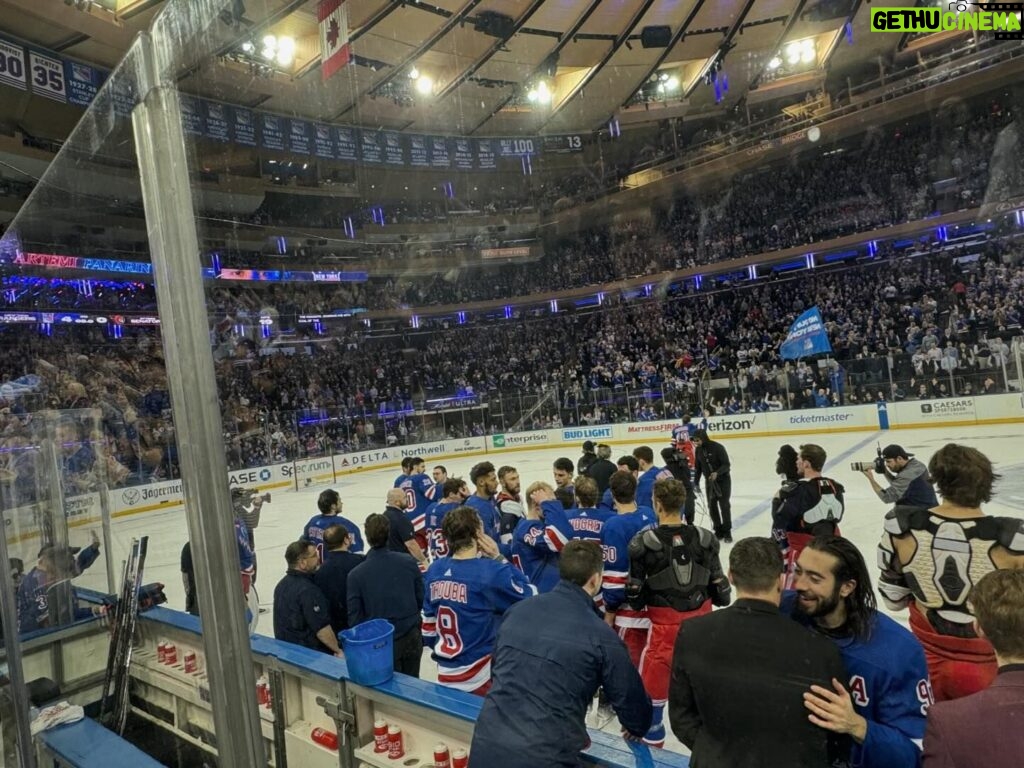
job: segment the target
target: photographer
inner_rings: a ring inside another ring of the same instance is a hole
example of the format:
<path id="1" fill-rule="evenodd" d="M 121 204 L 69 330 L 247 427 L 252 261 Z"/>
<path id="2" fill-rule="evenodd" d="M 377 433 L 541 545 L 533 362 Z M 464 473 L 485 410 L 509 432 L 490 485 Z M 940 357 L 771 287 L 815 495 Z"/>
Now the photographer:
<path id="1" fill-rule="evenodd" d="M 929 509 L 939 504 L 933 487 L 929 479 L 927 467 L 898 445 L 893 444 L 884 448 L 880 453 L 881 465 L 877 460 L 874 467 L 855 464 L 854 469 L 862 472 L 868 479 L 875 493 L 884 503 L 907 505 Z M 883 473 L 890 483 L 888 488 L 883 489 L 873 476 L 876 471 Z"/>

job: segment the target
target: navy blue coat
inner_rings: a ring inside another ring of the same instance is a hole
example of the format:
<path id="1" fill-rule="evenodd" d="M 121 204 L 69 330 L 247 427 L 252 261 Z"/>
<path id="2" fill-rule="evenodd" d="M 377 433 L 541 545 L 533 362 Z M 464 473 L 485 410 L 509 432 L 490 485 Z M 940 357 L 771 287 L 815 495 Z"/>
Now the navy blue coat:
<path id="1" fill-rule="evenodd" d="M 645 734 L 651 723 L 652 705 L 624 644 L 596 612 L 591 597 L 575 584 L 562 580 L 551 592 L 524 600 L 508 610 L 498 635 L 492 663 L 492 687 L 485 700 L 476 725 L 470 753 L 470 768 L 574 768 L 580 765 L 579 752 L 590 744 L 585 725 L 586 709 L 601 686 L 624 727 L 638 737 Z"/>

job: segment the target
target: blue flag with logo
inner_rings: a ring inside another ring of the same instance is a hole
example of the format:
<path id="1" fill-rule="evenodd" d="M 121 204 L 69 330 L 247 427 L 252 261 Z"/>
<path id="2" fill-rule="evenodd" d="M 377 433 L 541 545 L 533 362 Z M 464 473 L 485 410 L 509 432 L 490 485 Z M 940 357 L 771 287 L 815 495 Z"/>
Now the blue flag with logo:
<path id="1" fill-rule="evenodd" d="M 792 325 L 786 338 L 780 348 L 780 356 L 784 359 L 796 359 L 824 352 L 831 352 L 832 350 L 821 315 L 816 306 L 800 315 Z"/>

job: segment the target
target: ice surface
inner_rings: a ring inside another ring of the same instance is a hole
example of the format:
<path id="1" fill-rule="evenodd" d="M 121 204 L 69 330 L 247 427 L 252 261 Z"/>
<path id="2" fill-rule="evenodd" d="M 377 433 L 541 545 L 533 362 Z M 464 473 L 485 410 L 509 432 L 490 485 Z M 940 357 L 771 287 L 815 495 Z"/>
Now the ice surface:
<path id="1" fill-rule="evenodd" d="M 1004 478 L 997 484 L 995 498 L 984 507 L 988 513 L 1024 517 L 1024 429 L 1017 424 L 978 428 L 951 427 L 879 432 L 825 433 L 779 438 L 731 438 L 722 440 L 731 457 L 733 481 L 733 539 L 754 535 L 765 536 L 770 531 L 770 500 L 779 484 L 774 471 L 777 449 L 782 444 L 818 443 L 829 453 L 825 473 L 846 487 L 846 509 L 841 531 L 861 549 L 875 578 L 876 548 L 887 506 L 878 501 L 864 476 L 849 469 L 850 461 L 874 459 L 876 444 L 898 443 L 926 464 L 933 452 L 950 441 L 976 447 L 991 458 Z M 272 596 L 274 586 L 285 572 L 284 548 L 299 536 L 307 519 L 316 513 L 316 497 L 328 486 L 320 485 L 297 492 L 274 492 L 272 503 L 265 506 L 255 537 L 259 571 L 257 583 L 262 603 L 269 611 L 260 617 L 259 633 L 272 635 Z M 114 533 L 117 567 L 125 556 L 131 536 L 150 535 L 146 580 L 164 582 L 170 607 L 184 609 L 184 593 L 179 567 L 180 552 L 188 533 L 183 509 L 115 520 Z M 486 459 L 498 466 L 510 464 L 518 468 L 524 488 L 536 480 L 552 481 L 552 461 L 564 455 L 577 460 L 581 450 L 546 449 L 517 451 L 428 463 L 428 472 L 435 463 L 445 464 L 450 474 L 468 478 L 472 464 Z M 343 476 L 334 486 L 341 495 L 344 507 L 342 514 L 361 525 L 369 514 L 383 510 L 385 496 L 398 473 L 396 467 Z M 436 679 L 436 668 L 425 652 L 422 673 L 423 679 Z M 643 443 L 613 445 L 613 460 Z M 90 584 L 88 573 L 79 580 L 84 586 L 105 587 L 102 583 Z M 669 734 L 668 748 L 685 750 Z M 723 545 L 723 563 L 727 565 L 729 545 Z M 657 454 L 664 444 L 648 442 Z M 605 730 L 618 731 L 614 722 Z M 906 623 L 905 616 L 896 615 L 897 620 Z"/>

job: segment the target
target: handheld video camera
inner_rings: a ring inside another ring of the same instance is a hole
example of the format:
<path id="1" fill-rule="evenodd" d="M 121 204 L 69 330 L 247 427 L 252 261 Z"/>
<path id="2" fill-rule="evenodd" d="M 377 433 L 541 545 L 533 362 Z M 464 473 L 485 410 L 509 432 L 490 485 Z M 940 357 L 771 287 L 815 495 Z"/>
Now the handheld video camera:
<path id="1" fill-rule="evenodd" d="M 876 448 L 877 454 L 876 458 L 870 462 L 851 462 L 851 469 L 856 472 L 863 472 L 871 469 L 880 474 L 884 474 L 886 470 L 885 460 L 882 455 L 882 450 L 879 444 Z"/>
<path id="2" fill-rule="evenodd" d="M 238 503 L 244 506 L 249 506 L 257 497 L 262 499 L 265 504 L 271 502 L 271 493 L 267 492 L 258 497 L 258 490 L 250 488 L 233 487 L 231 491 L 233 502 Z"/>

